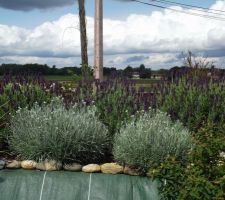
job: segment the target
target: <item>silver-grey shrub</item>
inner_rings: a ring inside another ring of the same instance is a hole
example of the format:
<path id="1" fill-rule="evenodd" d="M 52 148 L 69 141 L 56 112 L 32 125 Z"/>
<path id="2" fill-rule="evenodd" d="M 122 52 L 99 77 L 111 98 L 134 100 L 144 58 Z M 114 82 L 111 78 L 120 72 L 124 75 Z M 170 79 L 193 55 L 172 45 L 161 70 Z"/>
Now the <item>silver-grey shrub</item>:
<path id="1" fill-rule="evenodd" d="M 54 100 L 51 104 L 42 106 L 35 105 L 30 111 L 27 108 L 18 110 L 16 114 L 11 121 L 11 136 L 9 140 L 11 149 L 19 156 L 24 159 L 42 160 L 47 159 L 53 159 L 65 162 L 78 162 L 83 164 L 90 163 L 97 163 L 102 161 L 108 149 L 109 143 L 107 128 L 99 121 L 95 114 L 95 108 L 91 107 L 80 109 L 73 107 L 67 110 L 60 102 L 56 103 Z"/>
<path id="2" fill-rule="evenodd" d="M 152 112 L 154 111 L 150 111 L 140 116 L 138 119 L 133 118 L 133 120 L 120 130 L 120 132 L 115 136 L 113 152 L 115 160 L 121 164 L 125 164 L 135 168 L 142 172 L 146 172 L 151 164 L 157 165 L 164 161 L 167 156 L 169 155 L 181 160 L 184 160 L 186 156 L 188 151 L 191 147 L 191 139 L 189 131 L 185 128 L 184 128 L 180 122 L 172 122 L 168 115 L 160 111 Z"/>

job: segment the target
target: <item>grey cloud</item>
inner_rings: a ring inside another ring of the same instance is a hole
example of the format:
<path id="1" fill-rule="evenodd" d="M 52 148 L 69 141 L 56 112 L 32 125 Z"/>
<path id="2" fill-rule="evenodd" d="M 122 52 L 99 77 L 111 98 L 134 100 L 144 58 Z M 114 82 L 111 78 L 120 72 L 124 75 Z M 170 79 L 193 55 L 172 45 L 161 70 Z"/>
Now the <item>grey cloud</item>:
<path id="1" fill-rule="evenodd" d="M 75 0 L 0 0 L 0 7 L 1 7 L 14 10 L 18 10 L 27 11 L 35 9 L 44 9 L 58 7 L 63 6 L 70 5 L 74 4 Z"/>
<path id="2" fill-rule="evenodd" d="M 220 48 L 222 49 L 208 50 L 204 51 L 203 54 L 204 57 L 224 57 L 225 55 L 225 48 Z"/>
<path id="3" fill-rule="evenodd" d="M 0 0 L 0 7 L 8 9 L 15 10 L 29 11 L 35 9 L 45 9 L 64 6 L 75 4 L 76 0 Z M 115 1 L 126 2 L 130 2 L 133 0 L 113 0 Z"/>
<path id="4" fill-rule="evenodd" d="M 132 56 L 128 58 L 127 58 L 125 62 L 129 63 L 130 62 L 136 62 L 145 61 L 143 60 L 150 58 L 147 56 Z"/>
<path id="5" fill-rule="evenodd" d="M 191 50 L 192 53 L 196 56 L 208 58 L 214 58 L 225 57 L 225 48 L 223 47 L 220 48 L 219 46 L 218 48 L 207 50 L 196 50 L 188 49 Z M 179 59 L 184 59 L 185 55 L 188 52 L 181 52 L 181 53 L 176 55 L 176 58 Z"/>
<path id="6" fill-rule="evenodd" d="M 19 56 L 30 57 L 35 56 L 33 57 L 50 58 L 65 58 L 76 57 L 80 57 L 80 54 L 79 54 L 72 52 L 56 52 L 49 50 L 35 50 L 25 51 L 27 50 L 21 51 L 13 51 L 9 49 L 7 51 L 5 48 L 4 52 L 2 48 L 0 48 L 0 59 L 1 57 L 10 56 Z"/>

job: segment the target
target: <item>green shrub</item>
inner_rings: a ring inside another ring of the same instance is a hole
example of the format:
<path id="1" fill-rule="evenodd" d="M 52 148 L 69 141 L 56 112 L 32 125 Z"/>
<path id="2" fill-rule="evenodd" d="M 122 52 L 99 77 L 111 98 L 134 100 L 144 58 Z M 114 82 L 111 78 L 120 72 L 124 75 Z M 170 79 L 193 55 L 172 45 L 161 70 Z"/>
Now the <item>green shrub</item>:
<path id="1" fill-rule="evenodd" d="M 0 112 L 0 155 L 4 154 L 6 149 L 7 149 L 7 142 L 6 140 L 8 131 L 6 127 L 7 119 L 7 117 L 9 113 L 5 112 Z M 4 106 L 8 105 L 9 102 L 6 102 L 1 105 L 0 106 L 0 110 L 3 109 Z"/>
<path id="2" fill-rule="evenodd" d="M 166 200 L 175 200 L 177 199 L 185 179 L 186 173 L 185 175 L 186 169 L 186 163 L 181 162 L 170 156 L 165 159 L 165 161 L 158 166 L 151 166 L 148 172 L 147 176 L 151 177 L 151 178 L 160 180 L 161 184 L 159 189 L 160 191 L 161 199 Z"/>
<path id="3" fill-rule="evenodd" d="M 9 102 L 7 103 L 9 104 L 4 106 L 5 110 L 7 107 L 9 111 L 15 111 L 20 107 L 22 108 L 27 106 L 27 107 L 31 108 L 33 105 L 36 102 L 40 104 L 44 102 L 50 102 L 50 100 L 52 96 L 53 95 L 49 92 L 40 87 L 41 86 L 31 84 L 27 85 L 18 85 L 15 89 L 15 85 L 14 85 L 10 83 L 3 88 L 4 91 L 1 93 L 0 98 L 0 103 Z"/>
<path id="4" fill-rule="evenodd" d="M 224 79 L 218 80 L 214 80 L 206 75 L 203 76 L 191 74 L 168 84 L 164 84 L 163 88 L 159 89 L 160 93 L 157 97 L 158 108 L 163 111 L 168 113 L 174 120 L 179 120 L 192 131 L 197 131 L 203 124 L 208 122 L 213 123 L 221 124 L 225 123 L 225 84 Z M 194 73 L 195 71 L 191 72 Z"/>
<path id="5" fill-rule="evenodd" d="M 151 165 L 158 165 L 164 161 L 168 155 L 173 156 L 179 160 L 184 160 L 188 151 L 191 146 L 190 138 L 190 134 L 187 129 L 182 126 L 180 122 L 173 123 L 167 114 L 160 111 L 155 112 L 150 111 L 140 116 L 137 120 L 134 118 L 131 123 L 126 124 L 126 127 L 123 127 L 120 131 L 120 133 L 115 136 L 114 148 L 113 151 L 115 159 L 119 163 L 128 165 L 137 169 L 143 172 L 147 171 Z"/>
<path id="6" fill-rule="evenodd" d="M 188 199 L 195 200 L 199 199 L 210 200 L 220 200 L 225 199 L 225 157 L 220 154 L 225 151 L 225 125 L 221 126 L 214 125 L 208 124 L 201 128 L 194 136 L 194 143 L 195 145 L 190 155 L 189 161 L 190 165 L 186 171 L 186 178 L 180 191 L 179 200 Z"/>
<path id="7" fill-rule="evenodd" d="M 112 89 L 111 89 L 96 101 L 96 110 L 99 115 L 100 120 L 107 126 L 111 135 L 113 135 L 118 131 L 125 121 L 129 119 L 131 115 L 132 109 L 129 105 L 129 103 L 133 101 L 133 98 L 131 96 L 127 96 L 124 91 L 124 88 L 121 86 L 116 87 L 118 88 Z"/>
<path id="8" fill-rule="evenodd" d="M 193 148 L 188 157 L 187 163 L 180 162 L 173 158 L 169 158 L 158 167 L 151 167 L 148 173 L 149 176 L 161 180 L 161 188 L 162 199 L 167 200 L 175 199 L 182 200 L 221 200 L 225 199 L 225 160 L 224 155 L 220 154 L 225 151 L 225 125 L 221 127 L 221 126 L 212 125 L 208 124 L 201 128 L 197 133 L 193 135 Z"/>
<path id="9" fill-rule="evenodd" d="M 131 116 L 135 114 L 136 112 L 145 109 L 146 111 L 149 107 L 146 102 L 143 95 L 140 91 L 137 90 L 135 83 L 122 77 L 118 77 L 96 84 L 97 87 L 95 103 L 97 112 L 101 121 L 107 126 L 111 135 L 114 136 L 115 133 L 119 131 L 119 130 L 126 122 L 130 120 Z"/>
<path id="10" fill-rule="evenodd" d="M 40 106 L 36 105 L 30 111 L 27 108 L 18 110 L 16 114 L 11 121 L 11 129 L 10 146 L 13 151 L 23 159 L 31 159 L 35 160 L 44 159 L 53 159 L 65 162 L 78 162 L 83 164 L 90 163 L 96 163 L 100 162 L 104 159 L 107 152 L 109 142 L 107 129 L 98 119 L 95 115 L 95 109 L 89 107 L 81 109 L 74 107 L 67 109 L 59 102 L 54 101 L 49 105 Z"/>
<path id="11" fill-rule="evenodd" d="M 36 103 L 40 104 L 40 105 L 44 102 L 50 102 L 51 99 L 54 95 L 40 87 L 41 86 L 31 84 L 27 85 L 22 85 L 14 83 L 9 83 L 3 87 L 1 92 L 0 95 L 0 105 L 2 105 L 0 108 L 0 116 L 4 116 L 4 118 L 0 118 L 0 122 L 1 128 L 5 127 L 2 125 L 6 125 L 9 121 L 11 116 L 9 114 L 13 115 L 18 108 L 22 108 L 26 107 L 30 108 Z"/>
<path id="12" fill-rule="evenodd" d="M 20 106 L 22 108 L 27 107 L 31 108 L 34 104 L 35 102 L 39 104 L 41 104 L 44 102 L 50 102 L 50 100 L 54 95 L 51 93 L 45 90 L 38 85 L 28 84 L 29 85 L 24 85 L 18 84 L 14 82 L 15 83 L 9 83 L 3 86 L 1 86 L 0 97 L 0 109 L 0 116 L 4 116 L 0 118 L 0 149 L 6 150 L 8 146 L 7 141 L 6 143 L 6 138 L 8 134 L 7 127 L 11 117 Z"/>

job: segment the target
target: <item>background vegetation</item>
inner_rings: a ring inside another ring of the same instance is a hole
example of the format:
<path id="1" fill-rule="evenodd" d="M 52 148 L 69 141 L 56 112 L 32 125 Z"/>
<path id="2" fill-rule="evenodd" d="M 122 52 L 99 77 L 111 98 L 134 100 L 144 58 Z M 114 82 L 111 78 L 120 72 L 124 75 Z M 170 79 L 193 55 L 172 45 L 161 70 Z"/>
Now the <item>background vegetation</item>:
<path id="1" fill-rule="evenodd" d="M 143 70 L 152 76 L 155 72 L 147 70 L 142 66 L 136 69 L 129 67 L 123 71 L 120 71 L 101 82 L 91 79 L 86 80 L 79 75 L 75 75 L 75 70 L 67 77 L 73 77 L 73 82 L 61 81 L 49 81 L 44 79 L 39 75 L 28 76 L 24 74 L 17 75 L 12 73 L 6 75 L 2 78 L 0 88 L 0 119 L 1 123 L 0 140 L 0 153 L 8 151 L 12 154 L 13 158 L 17 156 L 24 159 L 33 159 L 37 160 L 48 158 L 54 159 L 64 162 L 79 162 L 83 164 L 93 162 L 100 163 L 104 161 L 112 162 L 116 161 L 123 165 L 127 165 L 144 174 L 148 171 L 148 176 L 161 180 L 161 187 L 162 199 L 224 199 L 225 188 L 224 179 L 225 125 L 225 75 L 224 70 L 218 69 L 213 66 L 205 67 L 203 63 L 196 60 L 192 63 L 188 58 L 189 67 L 173 68 L 169 70 L 164 70 L 160 79 L 142 79 L 132 80 L 128 77 L 131 72 Z M 64 99 L 59 103 L 54 105 L 52 100 L 56 96 Z M 7 146 L 10 141 L 10 150 Z M 63 77 L 55 74 L 54 76 Z"/>

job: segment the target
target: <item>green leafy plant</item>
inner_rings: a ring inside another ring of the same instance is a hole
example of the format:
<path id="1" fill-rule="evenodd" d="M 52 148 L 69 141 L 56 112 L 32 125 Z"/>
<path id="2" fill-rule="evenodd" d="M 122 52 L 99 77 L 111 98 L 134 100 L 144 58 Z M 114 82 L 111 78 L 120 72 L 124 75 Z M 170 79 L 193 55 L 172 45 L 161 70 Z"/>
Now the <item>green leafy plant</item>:
<path id="1" fill-rule="evenodd" d="M 6 132 L 7 132 L 5 128 L 6 121 L 6 117 L 8 114 L 9 113 L 0 112 L 0 123 L 1 121 L 0 128 L 0 155 L 5 152 L 5 149 L 6 141 L 5 141 L 7 136 Z M 7 102 L 6 102 L 0 106 L 0 109 L 7 104 L 9 103 Z"/>
<path id="2" fill-rule="evenodd" d="M 100 83 L 96 83 L 97 90 L 96 93 L 95 104 L 97 109 L 96 110 L 98 114 L 100 119 L 108 128 L 111 135 L 114 136 L 115 133 L 119 131 L 119 130 L 126 122 L 130 120 L 131 116 L 135 114 L 138 111 L 142 110 L 146 110 L 150 107 L 145 101 L 143 94 L 136 89 L 135 83 L 129 80 L 122 77 L 116 77 Z"/>
<path id="3" fill-rule="evenodd" d="M 129 102 L 132 102 L 133 100 L 132 96 L 126 96 L 124 90 L 125 89 L 120 86 L 117 87 L 117 88 L 110 90 L 103 96 L 96 101 L 96 106 L 97 110 L 96 110 L 99 115 L 100 119 L 108 128 L 111 135 L 114 135 L 119 129 L 126 120 L 130 118 L 132 112 L 132 108 L 129 106 Z"/>
<path id="4" fill-rule="evenodd" d="M 46 84 L 44 83 L 40 83 L 33 81 L 35 83 L 29 82 L 31 81 L 27 78 L 23 78 L 24 82 L 15 80 L 15 79 L 4 80 L 5 84 L 1 85 L 0 90 L 0 104 L 2 105 L 0 108 L 0 115 L 4 115 L 3 121 L 0 119 L 1 124 L 5 123 L 3 122 L 8 122 L 10 118 L 9 114 L 13 114 L 18 108 L 22 108 L 26 107 L 31 108 L 34 104 L 35 103 L 41 104 L 44 102 L 50 102 L 51 98 L 55 95 L 54 94 L 51 90 L 50 92 L 50 87 L 54 87 L 54 83 L 52 86 L 45 86 L 40 84 Z"/>
<path id="5" fill-rule="evenodd" d="M 195 200 L 199 199 L 210 200 L 221 200 L 225 198 L 225 159 L 224 155 L 225 149 L 225 125 L 221 126 L 209 124 L 202 127 L 194 136 L 194 147 L 190 155 L 189 161 L 190 165 L 186 171 L 186 178 L 183 184 L 182 188 L 180 192 L 179 199 L 190 199 Z"/>
<path id="6" fill-rule="evenodd" d="M 122 164 L 126 164 L 127 165 L 135 168 L 142 172 L 146 172 L 150 166 L 155 165 L 159 165 L 165 160 L 168 155 L 173 156 L 179 160 L 185 160 L 186 154 L 190 150 L 191 146 L 190 134 L 188 130 L 182 126 L 182 124 L 178 121 L 174 123 L 167 114 L 160 111 L 152 112 L 154 111 L 150 111 L 143 114 L 137 119 L 134 118 L 131 122 L 126 124 L 126 127 L 121 128 L 120 132 L 115 137 L 113 153 L 116 161 Z"/>
<path id="7" fill-rule="evenodd" d="M 209 122 L 213 123 L 222 124 L 225 122 L 225 85 L 224 78 L 218 77 L 211 72 L 212 75 L 208 75 L 210 70 L 202 69 L 189 69 L 187 73 L 181 77 L 177 76 L 175 81 L 171 83 L 165 84 L 159 89 L 156 97 L 157 101 L 157 107 L 161 110 L 168 113 L 175 120 L 179 119 L 180 121 L 192 131 L 196 131 L 205 123 Z"/>
<path id="8" fill-rule="evenodd" d="M 160 191 L 163 200 L 169 200 L 173 199 L 178 200 L 221 200 L 225 199 L 225 159 L 224 155 L 225 145 L 225 136 L 224 131 L 225 126 L 220 126 L 209 124 L 205 124 L 199 131 L 193 135 L 193 146 L 192 150 L 189 155 L 187 162 L 181 162 L 175 159 L 170 157 L 168 158 L 158 166 L 151 166 L 148 172 L 148 176 L 161 180 L 161 184 Z"/>
<path id="9" fill-rule="evenodd" d="M 23 159 L 31 159 L 35 160 L 44 159 L 53 159 L 65 162 L 78 162 L 82 164 L 93 163 L 98 163 L 104 160 L 108 149 L 109 142 L 107 129 L 98 119 L 95 115 L 95 109 L 90 107 L 79 109 L 76 107 L 72 107 L 67 109 L 61 104 L 63 103 L 53 100 L 50 105 L 46 105 L 40 106 L 36 105 L 30 109 L 26 108 L 18 110 L 16 114 L 11 121 L 11 129 L 10 146 L 13 151 Z"/>
<path id="10" fill-rule="evenodd" d="M 179 194 L 186 176 L 185 172 L 186 170 L 186 165 L 187 163 L 179 161 L 173 157 L 169 156 L 158 166 L 151 166 L 147 174 L 150 178 L 157 179 L 161 182 L 159 190 L 160 190 L 161 199 L 166 200 L 176 200 Z"/>
<path id="11" fill-rule="evenodd" d="M 18 84 L 14 83 L 7 83 L 2 89 L 0 93 L 0 106 L 0 117 L 0 130 L 0 137 L 2 149 L 4 148 L 6 150 L 8 146 L 6 140 L 6 138 L 8 134 L 8 129 L 7 127 L 9 123 L 11 116 L 15 113 L 17 109 L 21 107 L 21 108 L 26 107 L 31 108 L 34 104 L 35 103 L 41 104 L 44 102 L 50 102 L 50 100 L 54 95 L 51 93 L 45 90 L 38 85 L 29 84 L 25 85 Z"/>

